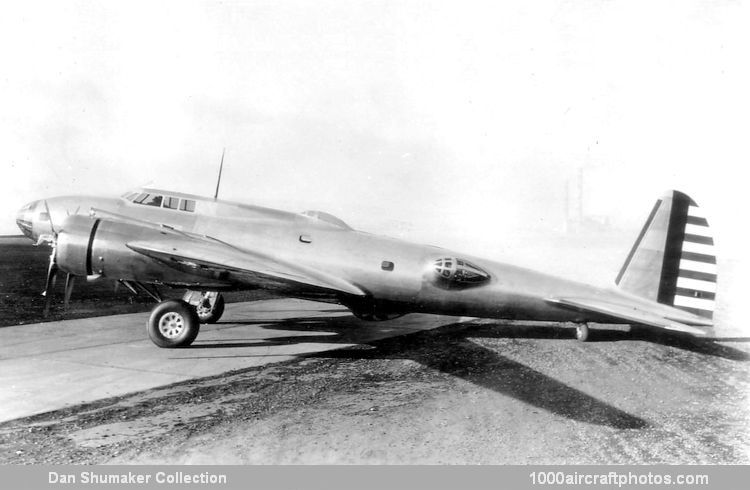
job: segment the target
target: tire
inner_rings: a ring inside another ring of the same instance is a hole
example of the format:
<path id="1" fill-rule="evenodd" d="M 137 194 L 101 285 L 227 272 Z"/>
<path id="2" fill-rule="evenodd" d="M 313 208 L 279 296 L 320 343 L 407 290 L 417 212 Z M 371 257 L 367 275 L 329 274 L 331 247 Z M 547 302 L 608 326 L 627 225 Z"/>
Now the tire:
<path id="1" fill-rule="evenodd" d="M 581 342 L 585 342 L 589 339 L 590 331 L 588 325 L 584 323 L 581 323 L 576 326 L 576 330 L 575 334 L 577 340 Z"/>
<path id="2" fill-rule="evenodd" d="M 153 309 L 147 324 L 147 330 L 150 338 L 155 345 L 162 348 L 177 348 L 189 346 L 199 334 L 200 324 L 197 313 L 193 307 L 181 300 L 168 300 L 160 303 Z"/>
<path id="3" fill-rule="evenodd" d="M 209 324 L 216 323 L 223 315 L 225 307 L 225 302 L 222 295 L 218 294 L 215 302 L 213 308 L 204 307 L 200 302 L 195 308 L 199 320 L 201 324 Z"/>

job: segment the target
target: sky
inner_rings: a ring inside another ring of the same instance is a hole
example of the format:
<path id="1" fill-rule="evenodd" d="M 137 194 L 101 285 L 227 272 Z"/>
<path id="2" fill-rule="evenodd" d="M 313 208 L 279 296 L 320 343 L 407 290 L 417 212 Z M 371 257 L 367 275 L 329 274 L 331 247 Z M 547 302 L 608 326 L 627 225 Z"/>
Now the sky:
<path id="1" fill-rule="evenodd" d="M 0 7 L 0 160 L 5 186 L 0 198 L 0 234 L 17 234 L 15 211 L 28 201 L 63 194 L 118 195 L 141 184 L 212 196 L 222 149 L 227 149 L 220 197 L 290 210 L 321 209 L 339 216 L 355 228 L 489 254 L 532 233 L 556 234 L 565 228 L 566 188 L 582 175 L 585 215 L 608 216 L 611 229 L 636 234 L 656 198 L 672 187 L 687 192 L 704 207 L 724 255 L 745 264 L 745 167 L 749 161 L 750 9 L 745 1 L 454 1 L 281 1 L 5 2 Z"/>

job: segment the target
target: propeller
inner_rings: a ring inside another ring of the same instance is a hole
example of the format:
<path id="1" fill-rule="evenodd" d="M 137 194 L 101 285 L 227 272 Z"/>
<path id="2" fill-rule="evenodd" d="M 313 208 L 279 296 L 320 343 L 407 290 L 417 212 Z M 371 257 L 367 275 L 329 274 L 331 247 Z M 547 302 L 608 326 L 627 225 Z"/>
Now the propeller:
<path id="1" fill-rule="evenodd" d="M 66 278 L 64 298 L 64 310 L 67 311 L 69 306 L 70 299 L 74 286 L 75 280 L 75 276 L 67 272 Z"/>
<path id="2" fill-rule="evenodd" d="M 43 316 L 47 317 L 49 314 L 52 298 L 52 293 L 56 280 L 56 276 L 59 269 L 56 262 L 56 245 L 53 241 L 52 247 L 45 286 L 45 289 L 42 294 L 46 299 Z"/>
<path id="3" fill-rule="evenodd" d="M 52 236 L 47 239 L 52 249 L 50 257 L 45 285 L 45 289 L 42 294 L 46 299 L 43 316 L 46 317 L 49 315 L 52 299 L 52 292 L 56 282 L 56 278 L 58 270 L 56 253 L 57 251 L 57 243 L 58 233 L 54 225 L 52 217 L 47 201 L 45 199 L 44 204 L 47 215 L 49 219 Z M 66 296 L 68 285 L 66 280 Z"/>
<path id="4" fill-rule="evenodd" d="M 48 317 L 50 312 L 53 296 L 53 292 L 57 279 L 57 275 L 60 269 L 57 264 L 57 245 L 59 233 L 63 229 L 59 229 L 55 226 L 49 206 L 45 199 L 44 205 L 50 223 L 51 235 L 41 235 L 37 244 L 45 243 L 49 244 L 52 250 L 50 256 L 45 288 L 41 295 L 46 297 L 44 312 L 44 317 Z M 75 283 L 75 275 L 66 272 L 64 299 L 64 310 L 67 312 Z M 101 276 L 98 274 L 94 275 L 86 276 L 86 281 L 92 281 L 97 279 Z M 79 205 L 73 214 L 77 215 L 81 209 Z M 66 210 L 67 216 L 71 216 L 70 211 Z"/>

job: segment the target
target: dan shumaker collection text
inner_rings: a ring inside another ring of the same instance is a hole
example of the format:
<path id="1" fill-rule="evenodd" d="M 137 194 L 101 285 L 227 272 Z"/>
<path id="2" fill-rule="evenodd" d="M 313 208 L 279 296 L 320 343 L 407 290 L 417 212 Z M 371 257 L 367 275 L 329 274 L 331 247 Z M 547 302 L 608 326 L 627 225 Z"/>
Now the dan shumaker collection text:
<path id="1" fill-rule="evenodd" d="M 48 484 L 129 484 L 140 485 L 153 483 L 170 485 L 199 484 L 227 484 L 227 475 L 207 472 L 195 473 L 180 471 L 164 472 L 166 471 L 146 472 L 142 473 L 130 471 L 123 473 L 114 473 L 87 471 L 82 471 L 77 474 L 73 473 L 61 473 L 48 471 Z"/>

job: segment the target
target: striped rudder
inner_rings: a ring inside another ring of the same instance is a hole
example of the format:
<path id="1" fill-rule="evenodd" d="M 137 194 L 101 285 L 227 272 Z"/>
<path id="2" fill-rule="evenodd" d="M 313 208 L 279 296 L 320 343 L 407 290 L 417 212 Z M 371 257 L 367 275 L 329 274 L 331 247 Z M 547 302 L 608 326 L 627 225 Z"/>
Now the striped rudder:
<path id="1" fill-rule="evenodd" d="M 658 200 L 615 281 L 619 287 L 634 294 L 693 313 L 706 318 L 712 318 L 714 309 L 717 277 L 714 244 L 705 216 L 695 202 L 686 194 L 676 191 L 670 191 L 662 199 Z"/>

